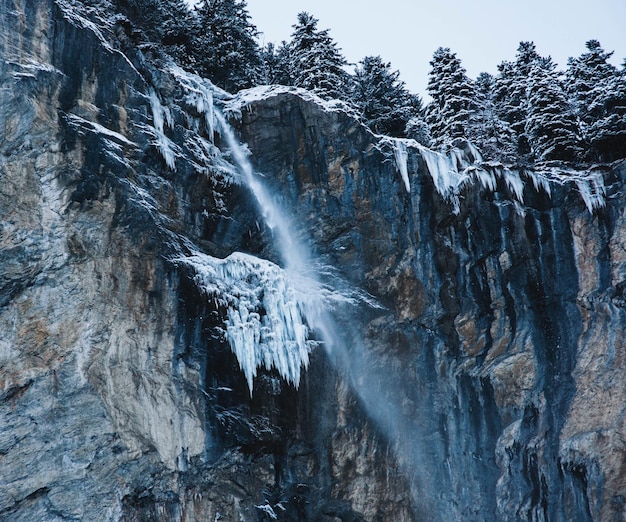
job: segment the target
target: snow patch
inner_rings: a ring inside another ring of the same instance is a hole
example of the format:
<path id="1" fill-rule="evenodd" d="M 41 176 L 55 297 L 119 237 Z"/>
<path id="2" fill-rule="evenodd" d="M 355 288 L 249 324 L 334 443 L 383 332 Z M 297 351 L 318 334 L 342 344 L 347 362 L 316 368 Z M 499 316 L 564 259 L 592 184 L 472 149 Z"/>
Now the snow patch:
<path id="1" fill-rule="evenodd" d="M 319 106 L 324 110 L 330 112 L 342 112 L 356 117 L 354 109 L 344 102 L 340 100 L 325 100 L 312 92 L 298 87 L 277 85 L 263 85 L 238 92 L 231 101 L 225 104 L 224 109 L 224 113 L 227 117 L 234 116 L 239 117 L 244 109 L 248 108 L 252 104 L 256 102 L 266 100 L 284 94 L 290 94 L 298 97 L 306 101 L 314 103 Z"/>
<path id="2" fill-rule="evenodd" d="M 36 78 L 39 73 L 57 74 L 55 75 L 65 76 L 62 72 L 50 64 L 36 61 L 37 60 L 29 59 L 24 62 L 20 62 L 6 61 L 10 65 L 19 68 L 20 72 L 13 72 L 13 78 Z"/>
<path id="3" fill-rule="evenodd" d="M 87 132 L 102 136 L 103 154 L 112 160 L 118 163 L 125 168 L 131 168 L 131 164 L 126 158 L 124 154 L 124 147 L 138 148 L 138 145 L 121 134 L 95 122 L 88 120 L 73 114 L 65 114 L 64 117 L 69 126 L 73 128 L 80 134 Z"/>
<path id="4" fill-rule="evenodd" d="M 136 143 L 130 140 L 123 135 L 117 132 L 107 128 L 95 122 L 90 121 L 73 114 L 67 114 L 66 119 L 71 126 L 105 136 L 125 145 L 135 147 L 139 147 Z"/>
<path id="5" fill-rule="evenodd" d="M 277 520 L 279 518 L 278 517 L 274 510 L 269 503 L 266 503 L 266 504 L 254 506 L 261 511 L 262 511 L 267 515 L 273 520 Z"/>

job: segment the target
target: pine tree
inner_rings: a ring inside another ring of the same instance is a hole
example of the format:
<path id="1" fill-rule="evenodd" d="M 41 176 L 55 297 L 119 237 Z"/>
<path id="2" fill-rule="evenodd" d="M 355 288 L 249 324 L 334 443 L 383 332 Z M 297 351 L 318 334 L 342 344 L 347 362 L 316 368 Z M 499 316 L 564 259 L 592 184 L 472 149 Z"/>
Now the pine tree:
<path id="1" fill-rule="evenodd" d="M 468 78 L 459 58 L 448 48 L 440 48 L 436 50 L 430 63 L 432 67 L 429 73 L 429 80 L 427 89 L 433 100 L 427 108 L 426 120 L 430 127 L 434 140 L 434 145 L 440 147 L 446 146 L 456 137 L 468 137 L 469 128 L 477 110 L 475 89 L 472 81 Z"/>
<path id="2" fill-rule="evenodd" d="M 426 147 L 431 147 L 432 143 L 432 138 L 429 126 L 421 116 L 417 116 L 410 119 L 407 123 L 405 130 L 406 137 L 414 140 Z"/>
<path id="3" fill-rule="evenodd" d="M 190 29 L 194 24 L 194 18 L 183 0 L 129 0 L 124 2 L 119 2 L 120 11 L 130 18 L 145 34 L 151 42 L 162 44 L 169 53 L 184 64 L 190 63 L 193 52 L 193 47 L 190 35 Z"/>
<path id="4" fill-rule="evenodd" d="M 334 41 L 329 35 L 329 30 L 317 30 L 318 19 L 305 12 L 300 12 L 298 16 L 298 23 L 293 26 L 294 30 L 289 46 L 289 51 L 292 65 L 291 74 L 294 85 L 313 91 L 324 98 L 347 98 L 347 90 L 348 75 L 343 68 L 347 63 Z"/>
<path id="5" fill-rule="evenodd" d="M 587 52 L 576 58 L 569 58 L 565 85 L 572 100 L 581 123 L 583 136 L 589 147 L 589 159 L 611 160 L 626 157 L 626 78 L 624 73 L 608 62 L 613 53 L 604 51 L 598 40 L 591 40 L 586 43 Z"/>
<path id="6" fill-rule="evenodd" d="M 417 96 L 411 95 L 399 77 L 399 72 L 391 69 L 390 63 L 385 63 L 380 56 L 370 56 L 364 58 L 356 68 L 351 96 L 351 101 L 359 111 L 364 122 L 376 133 L 399 137 L 405 136 L 405 129 L 410 119 L 417 116 L 421 107 L 421 101 Z"/>
<path id="7" fill-rule="evenodd" d="M 509 125 L 515 136 L 518 159 L 528 158 L 531 152 L 529 140 L 525 132 L 525 126 L 528 113 L 528 81 L 532 68 L 536 66 L 542 68 L 553 70 L 555 66 L 550 57 L 543 57 L 539 55 L 533 42 L 520 42 L 514 62 L 504 61 L 498 67 L 499 73 L 496 79 L 494 90 L 494 98 L 496 110 L 498 117 Z"/>
<path id="8" fill-rule="evenodd" d="M 605 94 L 592 105 L 591 110 L 596 111 L 595 105 L 603 106 L 604 117 L 591 124 L 587 131 L 591 147 L 600 161 L 612 161 L 626 157 L 626 72 L 619 71 L 607 82 Z"/>
<path id="9" fill-rule="evenodd" d="M 535 160 L 540 161 L 558 160 L 573 161 L 580 157 L 582 150 L 577 119 L 559 80 L 558 73 L 553 69 L 546 68 L 540 64 L 535 64 L 530 71 L 527 90 L 528 112 L 525 124 L 525 133 L 529 140 Z"/>
<path id="10" fill-rule="evenodd" d="M 267 84 L 294 85 L 291 72 L 290 46 L 283 40 L 277 49 L 273 43 L 268 44 L 261 50 L 261 59 L 263 63 L 263 81 Z"/>
<path id="11" fill-rule="evenodd" d="M 469 130 L 470 134 L 470 140 L 480 148 L 484 158 L 498 160 L 508 163 L 516 162 L 515 134 L 508 123 L 500 119 L 496 111 L 495 94 L 495 80 L 493 76 L 483 72 L 477 78 L 475 82 L 475 89 L 478 109 Z"/>
<path id="12" fill-rule="evenodd" d="M 197 66 L 199 73 L 207 77 L 217 85 L 232 92 L 258 84 L 262 73 L 262 66 L 259 49 L 256 39 L 258 34 L 255 26 L 251 23 L 245 0 L 204 0 L 197 9 L 199 28 L 194 40 L 196 48 L 201 49 L 202 53 L 199 57 Z"/>

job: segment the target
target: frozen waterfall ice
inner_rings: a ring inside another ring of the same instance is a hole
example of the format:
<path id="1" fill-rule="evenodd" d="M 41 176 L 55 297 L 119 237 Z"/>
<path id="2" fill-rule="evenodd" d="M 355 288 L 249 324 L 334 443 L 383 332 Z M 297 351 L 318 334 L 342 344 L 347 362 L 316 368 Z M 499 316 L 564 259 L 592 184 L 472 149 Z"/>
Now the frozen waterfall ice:
<path id="1" fill-rule="evenodd" d="M 310 338 L 307 323 L 318 314 L 322 305 L 320 290 L 311 286 L 311 281 L 293 280 L 287 272 L 272 262 L 242 253 L 234 253 L 223 260 L 199 253 L 190 256 L 173 260 L 191 266 L 196 274 L 195 281 L 209 299 L 217 301 L 220 307 L 227 310 L 225 326 L 225 337 L 234 353 L 245 376 L 251 395 L 253 391 L 253 383 L 259 367 L 275 368 L 283 378 L 297 387 L 300 381 L 301 369 L 308 366 L 310 349 L 316 344 Z"/>

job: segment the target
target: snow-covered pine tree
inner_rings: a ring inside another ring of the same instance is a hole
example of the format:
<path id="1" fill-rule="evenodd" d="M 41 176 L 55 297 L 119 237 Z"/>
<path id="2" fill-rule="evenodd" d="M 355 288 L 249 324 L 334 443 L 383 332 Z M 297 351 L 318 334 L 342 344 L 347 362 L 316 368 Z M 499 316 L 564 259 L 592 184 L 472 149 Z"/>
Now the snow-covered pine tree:
<path id="1" fill-rule="evenodd" d="M 460 137 L 468 137 L 468 131 L 477 109 L 475 88 L 472 81 L 468 78 L 459 58 L 448 48 L 441 47 L 436 50 L 430 63 L 431 67 L 427 89 L 433 101 L 426 107 L 426 120 L 430 127 L 433 139 L 433 145 L 441 148 L 445 147 L 454 139 Z"/>
<path id="2" fill-rule="evenodd" d="M 525 134 L 528 138 L 532 151 L 533 157 L 537 161 L 562 160 L 571 162 L 581 158 L 582 150 L 582 143 L 576 116 L 571 106 L 554 67 L 549 68 L 537 62 L 531 69 L 528 80 L 527 95 L 527 116 L 525 124 Z"/>
<path id="3" fill-rule="evenodd" d="M 430 128 L 422 116 L 418 116 L 410 119 L 407 123 L 405 130 L 406 137 L 414 140 L 426 147 L 432 147 L 432 138 Z"/>
<path id="4" fill-rule="evenodd" d="M 267 84 L 293 85 L 293 81 L 291 76 L 290 49 L 288 43 L 283 40 L 278 48 L 272 43 L 268 43 L 261 51 L 261 57 L 263 64 L 263 74 L 262 78 L 264 83 Z"/>
<path id="5" fill-rule="evenodd" d="M 289 45 L 289 54 L 291 61 L 291 72 L 293 84 L 297 86 L 313 91 L 321 97 L 346 99 L 348 93 L 348 85 L 349 75 L 345 72 L 344 67 L 347 63 L 333 39 L 329 34 L 329 30 L 318 30 L 317 25 L 319 21 L 307 12 L 300 12 L 298 16 L 298 22 L 293 26 L 294 30 Z"/>
<path id="6" fill-rule="evenodd" d="M 499 160 L 505 163 L 515 163 L 516 156 L 515 134 L 508 123 L 502 120 L 497 114 L 495 100 L 495 79 L 491 74 L 484 72 L 475 79 L 475 88 L 477 103 L 476 115 L 469 129 L 470 141 L 479 146 L 485 159 Z"/>
<path id="7" fill-rule="evenodd" d="M 250 17 L 245 0 L 203 0 L 196 9 L 198 20 L 198 28 L 194 38 L 196 47 L 202 50 L 197 63 L 198 72 L 226 90 L 232 92 L 255 85 L 259 82 L 262 72 L 262 66 L 259 47 L 257 43 L 257 29 L 250 21 Z"/>
<path id="8" fill-rule="evenodd" d="M 592 124 L 588 129 L 588 134 L 591 146 L 600 161 L 612 161 L 626 157 L 626 71 L 617 71 L 615 75 L 608 81 L 605 96 L 596 102 L 604 107 L 605 116 Z"/>
<path id="9" fill-rule="evenodd" d="M 120 10 L 142 30 L 151 42 L 163 44 L 167 52 L 179 60 L 182 64 L 187 65 L 193 62 L 193 47 L 190 34 L 190 29 L 194 24 L 194 18 L 184 0 L 128 0 L 124 2 L 118 2 Z"/>
<path id="10" fill-rule="evenodd" d="M 391 70 L 391 64 L 384 62 L 380 56 L 368 56 L 361 61 L 355 70 L 351 100 L 359 112 L 363 121 L 376 133 L 399 137 L 404 137 L 407 124 L 410 119 L 418 116 L 421 108 L 421 99 L 407 90 L 404 83 L 399 78 L 399 71 Z"/>
<path id="11" fill-rule="evenodd" d="M 598 40 L 591 40 L 586 43 L 587 52 L 576 58 L 569 58 L 566 76 L 566 89 L 572 100 L 581 123 L 583 137 L 589 149 L 588 159 L 607 161 L 626 157 L 626 75 L 608 62 L 613 53 L 604 51 Z"/>
<path id="12" fill-rule="evenodd" d="M 534 42 L 520 42 L 514 62 L 506 61 L 501 63 L 498 67 L 499 73 L 496 79 L 494 89 L 494 99 L 497 116 L 509 125 L 515 136 L 518 159 L 523 161 L 529 158 L 531 151 L 529 140 L 525 133 L 525 126 L 528 113 L 528 80 L 532 67 L 537 66 L 553 70 L 554 64 L 550 57 L 543 57 L 538 54 Z"/>

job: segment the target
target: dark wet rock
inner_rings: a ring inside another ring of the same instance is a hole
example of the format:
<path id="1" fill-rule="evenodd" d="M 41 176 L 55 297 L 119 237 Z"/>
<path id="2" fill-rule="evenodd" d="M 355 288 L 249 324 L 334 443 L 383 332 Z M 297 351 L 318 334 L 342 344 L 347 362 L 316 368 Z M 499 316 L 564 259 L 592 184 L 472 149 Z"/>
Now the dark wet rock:
<path id="1" fill-rule="evenodd" d="M 316 349 L 297 389 L 273 370 L 260 369 L 252 393 L 224 335 L 225 306 L 199 290 L 190 267 L 176 260 L 198 252 L 223 259 L 236 250 L 278 262 L 281 257 L 250 193 L 228 167 L 224 143 L 200 124 L 205 116 L 192 102 L 173 64 L 150 45 L 136 46 L 132 22 L 115 14 L 115 5 L 93 10 L 87 3 L 49 0 L 10 2 L 0 8 L 0 99 L 0 520 L 394 520 L 621 520 L 626 512 L 624 342 L 626 268 L 623 182 L 626 170 L 624 163 L 605 167 L 606 206 L 590 214 L 574 185 L 553 183 L 551 198 L 526 179 L 523 205 L 501 177 L 494 190 L 469 182 L 454 201 L 441 196 L 417 148 L 408 147 L 409 192 L 399 172 L 392 143 L 371 134 L 340 106 L 328 106 L 301 92 L 284 90 L 261 96 L 240 111 L 226 93 L 215 93 L 251 153 L 251 161 L 294 218 L 300 240 L 328 267 L 329 284 L 359 289 L 359 306 L 335 311 L 349 358 Z"/>

